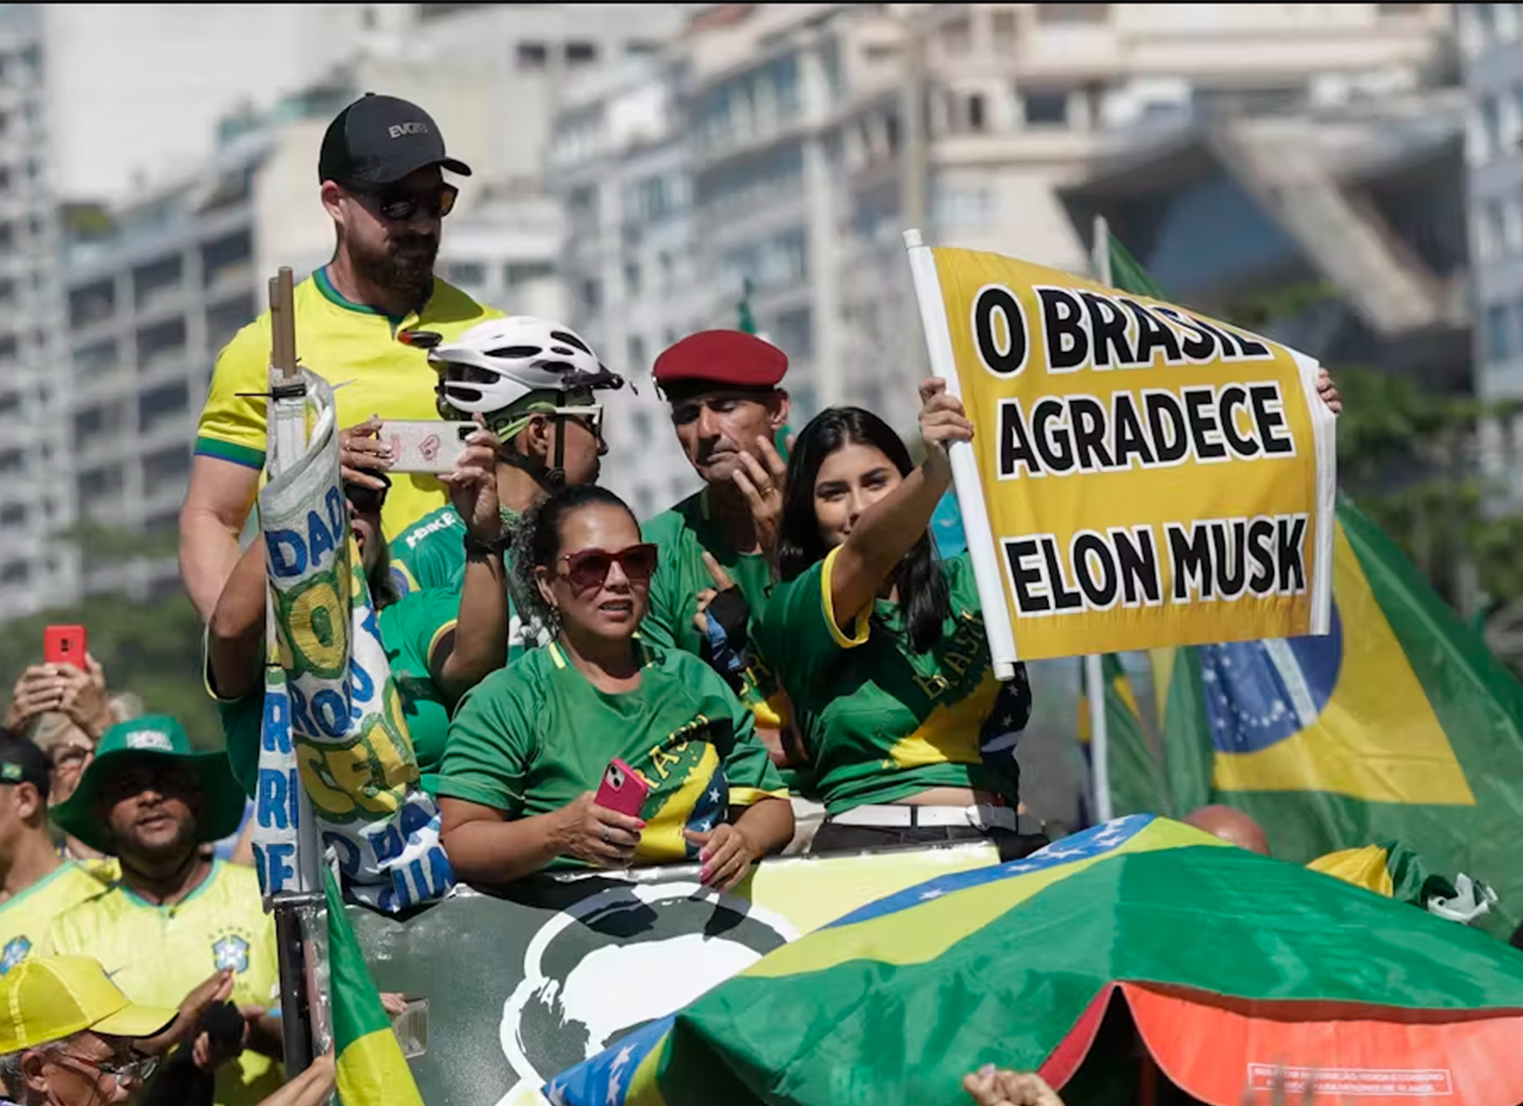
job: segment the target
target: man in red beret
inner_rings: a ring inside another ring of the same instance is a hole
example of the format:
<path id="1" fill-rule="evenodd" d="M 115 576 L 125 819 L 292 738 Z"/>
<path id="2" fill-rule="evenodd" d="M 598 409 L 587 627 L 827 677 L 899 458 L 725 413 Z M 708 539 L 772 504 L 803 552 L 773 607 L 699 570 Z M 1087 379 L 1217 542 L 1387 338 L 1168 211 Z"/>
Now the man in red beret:
<path id="1" fill-rule="evenodd" d="M 664 351 L 653 364 L 654 383 L 670 405 L 673 424 L 684 453 L 707 486 L 644 524 L 644 537 L 661 549 L 642 634 L 655 642 L 698 654 L 723 674 L 756 717 L 757 730 L 780 765 L 790 759 L 782 754 L 788 707 L 769 668 L 750 645 L 751 617 L 758 615 L 773 585 L 772 570 L 786 465 L 773 444 L 789 415 L 789 397 L 780 385 L 789 365 L 785 352 L 763 339 L 737 330 L 711 330 L 692 334 Z"/>

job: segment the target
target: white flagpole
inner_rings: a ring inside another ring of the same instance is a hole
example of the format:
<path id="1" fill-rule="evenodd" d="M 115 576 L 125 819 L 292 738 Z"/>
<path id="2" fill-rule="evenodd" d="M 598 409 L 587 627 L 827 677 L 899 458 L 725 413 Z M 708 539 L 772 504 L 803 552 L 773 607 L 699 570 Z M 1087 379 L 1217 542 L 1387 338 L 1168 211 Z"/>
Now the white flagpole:
<path id="1" fill-rule="evenodd" d="M 981 606 L 994 674 L 1001 682 L 1013 679 L 1018 658 L 1014 634 L 991 526 L 981 491 L 981 480 L 972 443 L 952 443 L 948 455 Z M 934 258 L 917 228 L 903 233 L 922 320 L 932 374 L 946 380 L 948 393 L 957 397 L 960 392 L 954 354 Z"/>
<path id="2" fill-rule="evenodd" d="M 1105 690 L 1102 656 L 1095 654 L 1082 658 L 1087 693 L 1086 700 L 1090 720 L 1093 808 L 1097 822 L 1107 822 L 1114 816 L 1109 776 L 1107 720 L 1105 706 Z M 1112 282 L 1109 248 L 1110 237 L 1107 222 L 1103 216 L 1096 215 L 1093 226 L 1092 265 L 1096 277 L 1102 284 L 1110 286 Z"/>

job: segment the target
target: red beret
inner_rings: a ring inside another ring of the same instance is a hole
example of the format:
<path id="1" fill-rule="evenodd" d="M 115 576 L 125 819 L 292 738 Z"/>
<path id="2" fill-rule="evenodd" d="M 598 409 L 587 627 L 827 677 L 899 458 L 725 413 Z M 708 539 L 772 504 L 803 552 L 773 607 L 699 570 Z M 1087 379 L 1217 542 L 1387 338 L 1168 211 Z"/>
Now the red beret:
<path id="1" fill-rule="evenodd" d="M 693 385 L 706 384 L 752 389 L 771 389 L 777 386 L 788 369 L 788 358 L 782 350 L 761 338 L 737 330 L 707 330 L 689 335 L 667 349 L 656 359 L 653 369 L 654 382 L 664 390 L 674 384 L 684 384 L 689 391 Z"/>

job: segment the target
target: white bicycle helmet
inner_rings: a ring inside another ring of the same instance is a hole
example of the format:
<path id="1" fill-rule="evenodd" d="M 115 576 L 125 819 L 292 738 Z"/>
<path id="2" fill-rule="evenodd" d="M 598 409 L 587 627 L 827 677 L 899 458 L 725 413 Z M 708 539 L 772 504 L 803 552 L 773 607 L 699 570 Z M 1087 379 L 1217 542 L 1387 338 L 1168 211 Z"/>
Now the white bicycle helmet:
<path id="1" fill-rule="evenodd" d="M 463 415 L 503 413 L 534 393 L 568 393 L 618 389 L 625 383 L 622 377 L 603 366 L 587 342 L 567 326 L 530 316 L 513 316 L 479 323 L 462 334 L 455 342 L 438 344 L 429 351 L 429 359 L 440 375 L 440 401 Z"/>

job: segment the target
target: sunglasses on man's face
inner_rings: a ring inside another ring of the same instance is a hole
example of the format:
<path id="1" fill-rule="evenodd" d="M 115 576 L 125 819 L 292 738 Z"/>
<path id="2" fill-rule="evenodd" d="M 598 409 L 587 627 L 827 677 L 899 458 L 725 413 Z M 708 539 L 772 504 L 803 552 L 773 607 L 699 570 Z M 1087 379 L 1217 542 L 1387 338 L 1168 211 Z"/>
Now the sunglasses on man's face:
<path id="1" fill-rule="evenodd" d="M 643 585 L 649 584 L 657 565 L 658 547 L 650 543 L 641 543 L 616 551 L 589 549 L 562 556 L 561 560 L 566 566 L 565 575 L 572 587 L 580 591 L 590 591 L 603 586 L 614 563 L 618 563 L 630 584 Z"/>
<path id="2" fill-rule="evenodd" d="M 371 189 L 363 188 L 350 188 L 354 192 L 373 201 L 376 211 L 388 221 L 405 222 L 412 220 L 421 209 L 431 218 L 445 218 L 452 210 L 458 195 L 458 188 L 446 183 L 433 190 L 421 193 L 399 188 Z"/>

